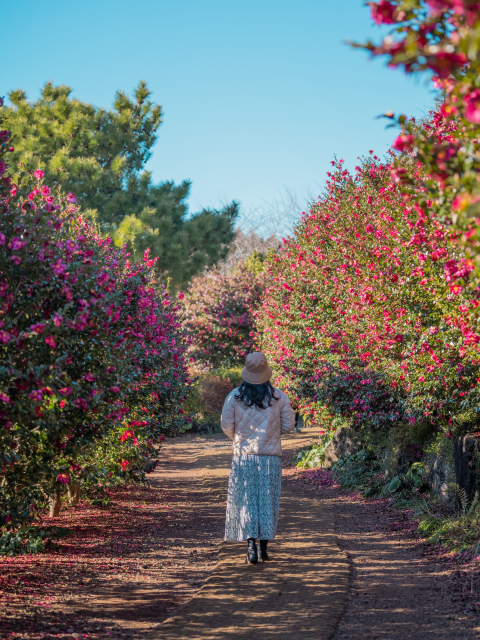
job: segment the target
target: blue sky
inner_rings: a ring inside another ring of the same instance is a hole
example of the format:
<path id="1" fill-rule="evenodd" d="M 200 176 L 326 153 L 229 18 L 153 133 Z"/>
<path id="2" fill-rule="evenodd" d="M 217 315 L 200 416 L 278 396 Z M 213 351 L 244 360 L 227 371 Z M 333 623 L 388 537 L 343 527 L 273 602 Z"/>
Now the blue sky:
<path id="1" fill-rule="evenodd" d="M 45 80 L 72 86 L 76 97 L 101 106 L 110 106 L 117 88 L 130 92 L 140 79 L 148 80 L 154 100 L 163 105 L 164 119 L 149 167 L 156 181 L 189 179 L 193 182 L 190 200 L 192 210 L 237 198 L 248 209 L 273 200 L 286 188 L 296 192 L 320 193 L 333 154 L 343 158 L 351 168 L 356 158 L 372 149 L 378 154 L 384 153 L 395 134 L 374 117 L 389 109 L 418 117 L 433 103 L 431 88 L 425 81 L 405 76 L 402 72 L 386 69 L 384 61 L 370 61 L 366 52 L 351 49 L 343 42 L 380 36 L 361 0 L 241 0 L 114 0 L 58 1 L 2 0 L 2 21 L 10 27 L 4 33 L 3 51 L 11 54 L 1 68 L 0 95 L 19 87 L 34 99 Z"/>

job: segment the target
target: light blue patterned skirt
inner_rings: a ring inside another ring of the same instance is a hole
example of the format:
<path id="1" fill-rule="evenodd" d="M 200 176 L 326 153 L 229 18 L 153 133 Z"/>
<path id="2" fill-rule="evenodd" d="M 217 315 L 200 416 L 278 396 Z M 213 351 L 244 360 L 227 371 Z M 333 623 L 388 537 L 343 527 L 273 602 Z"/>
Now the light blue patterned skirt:
<path id="1" fill-rule="evenodd" d="M 256 455 L 234 455 L 232 462 L 228 490 L 225 532 L 225 541 L 241 541 L 251 537 L 266 540 L 272 540 L 275 536 L 278 521 L 281 486 L 281 458 L 276 456 Z"/>

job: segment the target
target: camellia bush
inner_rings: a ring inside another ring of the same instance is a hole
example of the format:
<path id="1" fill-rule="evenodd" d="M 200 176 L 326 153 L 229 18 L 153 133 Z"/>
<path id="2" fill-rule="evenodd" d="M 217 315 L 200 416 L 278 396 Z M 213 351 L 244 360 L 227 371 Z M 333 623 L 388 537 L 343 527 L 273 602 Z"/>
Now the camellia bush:
<path id="1" fill-rule="evenodd" d="M 255 313 L 259 306 L 263 295 L 265 275 L 263 271 L 258 269 L 254 270 L 242 263 L 231 273 L 223 273 L 216 271 L 194 278 L 185 294 L 179 294 L 183 296 L 182 317 L 183 326 L 190 339 L 189 355 L 191 361 L 208 369 L 220 367 L 236 367 L 244 363 L 245 356 L 255 348 L 254 341 Z"/>
<path id="2" fill-rule="evenodd" d="M 420 216 L 414 198 L 404 193 L 395 178 L 399 164 L 393 153 L 387 162 L 382 162 L 375 156 L 364 159 L 352 175 L 344 169 L 342 160 L 335 162 L 325 194 L 314 203 L 280 253 L 266 263 L 269 276 L 264 303 L 258 319 L 258 326 L 263 335 L 263 349 L 275 365 L 279 383 L 290 391 L 303 412 L 315 418 L 323 428 L 343 423 L 359 428 L 388 429 L 397 424 L 401 428 L 425 429 L 452 437 L 451 426 L 455 418 L 466 415 L 478 405 L 479 355 L 471 356 L 480 338 L 465 320 L 465 310 L 478 305 L 476 290 L 459 285 L 472 270 L 471 262 L 465 257 L 458 233 L 431 216 Z M 419 168 L 406 159 L 404 163 L 406 177 L 415 182 Z"/>
<path id="3" fill-rule="evenodd" d="M 478 355 L 477 327 L 480 318 L 476 292 L 480 285 L 480 183 L 479 179 L 480 125 L 480 52 L 478 44 L 478 31 L 480 24 L 480 5 L 469 0 L 383 0 L 370 3 L 373 20 L 378 24 L 391 26 L 391 33 L 384 37 L 380 44 L 369 42 L 363 46 L 375 56 L 386 56 L 390 68 L 402 68 L 408 73 L 431 72 L 435 86 L 442 91 L 439 107 L 431 116 L 429 122 L 420 124 L 402 115 L 395 118 L 393 113 L 384 114 L 399 123 L 403 130 L 393 144 L 400 153 L 393 170 L 392 177 L 414 204 L 420 225 L 426 218 L 435 217 L 455 233 L 455 242 L 461 246 L 466 261 L 460 269 L 451 271 L 445 283 L 447 290 L 450 285 L 466 290 L 469 303 L 464 305 L 460 322 L 470 331 L 470 337 L 462 346 L 465 352 L 464 360 L 475 362 Z M 411 169 L 417 166 L 422 167 L 413 180 Z"/>
<path id="4" fill-rule="evenodd" d="M 1 131 L 0 187 L 0 524 L 15 525 L 32 518 L 51 498 L 72 483 L 138 473 L 146 451 L 166 433 L 177 430 L 184 422 L 179 409 L 189 387 L 184 358 L 186 343 L 178 321 L 177 311 L 164 286 L 153 278 L 154 262 L 146 253 L 142 264 L 130 263 L 128 254 L 113 247 L 109 239 L 101 238 L 90 223 L 83 219 L 72 194 L 53 193 L 43 181 L 43 171 L 36 171 L 33 182 L 25 175 L 17 185 L 6 176 L 7 157 L 11 149 L 8 131 Z"/>

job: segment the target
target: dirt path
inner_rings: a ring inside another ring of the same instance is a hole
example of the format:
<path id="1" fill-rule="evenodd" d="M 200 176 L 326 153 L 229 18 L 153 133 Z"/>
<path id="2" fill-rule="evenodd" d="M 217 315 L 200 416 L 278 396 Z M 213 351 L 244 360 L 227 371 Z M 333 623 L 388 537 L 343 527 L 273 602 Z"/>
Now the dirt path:
<path id="1" fill-rule="evenodd" d="M 316 499 L 287 487 L 282 493 L 278 538 L 270 544 L 272 562 L 254 566 L 245 564 L 245 543 L 221 543 L 219 563 L 200 591 L 183 607 L 149 636 L 152 640 L 241 639 L 257 640 L 272 638 L 283 640 L 305 639 L 326 640 L 332 637 L 335 628 L 345 609 L 348 591 L 350 569 L 345 554 L 341 552 L 336 541 L 334 514 L 332 509 L 323 505 Z M 198 459 L 212 495 L 220 496 L 225 505 L 231 451 L 219 448 L 215 451 L 209 450 Z M 292 435 L 286 442 L 287 446 L 298 448 L 312 437 L 310 433 Z"/>
<path id="2" fill-rule="evenodd" d="M 101 510 L 84 501 L 79 507 L 65 509 L 57 523 L 73 531 L 59 549 L 42 555 L 0 559 L 0 638 L 31 640 L 103 639 L 126 638 L 157 640 L 233 640 L 238 639 L 393 640 L 469 640 L 480 637 L 480 619 L 472 613 L 468 573 L 453 575 L 449 557 L 437 558 L 412 535 L 412 522 L 381 501 L 365 501 L 334 486 L 320 486 L 318 472 L 299 474 L 292 468 L 284 468 L 280 522 L 277 540 L 270 544 L 272 561 L 264 565 L 244 565 L 245 544 L 223 543 L 226 491 L 231 455 L 230 442 L 222 436 L 210 438 L 183 438 L 170 441 L 162 453 L 162 461 L 149 486 L 116 490 L 112 506 Z M 312 433 L 306 430 L 285 439 L 285 460 L 312 439 Z"/>
<path id="3" fill-rule="evenodd" d="M 478 617 L 468 612 L 468 604 L 463 601 L 461 586 L 454 583 L 454 558 L 442 557 L 441 561 L 430 546 L 422 543 L 415 534 L 416 526 L 408 516 L 390 506 L 386 500 L 363 500 L 361 496 L 343 491 L 336 485 L 325 486 L 310 482 L 308 473 L 298 475 L 294 469 L 284 471 L 284 487 L 315 497 L 335 512 L 337 538 L 342 549 L 347 554 L 352 566 L 351 585 L 346 610 L 331 640 L 426 640 L 472 640 L 480 637 L 480 622 Z M 468 574 L 463 581 L 469 592 L 470 582 Z"/>
<path id="4" fill-rule="evenodd" d="M 205 447 L 212 446 L 208 441 L 177 439 L 165 448 L 160 466 L 151 478 L 152 489 L 168 490 L 171 495 L 170 520 L 158 533 L 145 528 L 143 532 L 140 572 L 129 580 L 120 581 L 109 589 L 102 588 L 98 594 L 93 593 L 82 603 L 76 603 L 75 610 L 78 616 L 92 619 L 96 624 L 110 621 L 128 637 L 145 632 L 160 625 L 162 621 L 180 606 L 189 601 L 202 584 L 218 561 L 218 543 L 223 531 L 223 506 L 219 498 L 213 496 L 204 486 L 201 470 L 197 463 L 197 457 Z"/>

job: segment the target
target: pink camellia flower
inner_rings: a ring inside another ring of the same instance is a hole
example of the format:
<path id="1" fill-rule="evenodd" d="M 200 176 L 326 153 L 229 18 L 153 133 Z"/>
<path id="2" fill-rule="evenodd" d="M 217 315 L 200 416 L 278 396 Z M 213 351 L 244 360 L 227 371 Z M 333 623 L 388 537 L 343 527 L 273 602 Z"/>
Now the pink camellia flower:
<path id="1" fill-rule="evenodd" d="M 10 401 L 10 400 L 9 396 L 2 392 L 0 392 L 0 401 L 4 402 L 8 404 Z"/>
<path id="2" fill-rule="evenodd" d="M 74 400 L 74 404 L 78 407 L 76 408 L 83 409 L 85 412 L 88 408 L 88 405 L 85 399 L 83 398 L 79 398 Z"/>
<path id="3" fill-rule="evenodd" d="M 26 245 L 26 241 L 21 239 L 22 238 L 15 238 L 8 243 L 8 248 L 12 250 L 18 250 L 22 248 Z"/>
<path id="4" fill-rule="evenodd" d="M 43 331 L 44 330 L 46 325 L 41 323 L 37 323 L 35 324 L 30 326 L 30 330 L 37 335 L 40 335 Z"/>
<path id="5" fill-rule="evenodd" d="M 463 287 L 459 285 L 451 285 L 450 288 L 451 293 L 455 294 L 453 295 L 458 295 L 463 291 Z"/>
<path id="6" fill-rule="evenodd" d="M 10 259 L 15 265 L 17 265 L 21 263 L 21 258 L 19 256 L 15 255 L 13 256 L 11 256 Z"/>
<path id="7" fill-rule="evenodd" d="M 69 484 L 70 482 L 70 477 L 68 474 L 62 473 L 57 475 L 57 481 L 63 484 Z"/>
<path id="8" fill-rule="evenodd" d="M 66 198 L 67 202 L 72 204 L 76 204 L 77 200 L 76 196 L 73 193 L 69 192 Z"/>
<path id="9" fill-rule="evenodd" d="M 120 393 L 120 388 L 117 386 L 113 387 L 112 388 L 111 386 L 110 391 L 116 393 Z"/>
<path id="10" fill-rule="evenodd" d="M 54 336 L 48 336 L 45 340 L 46 344 L 52 348 L 53 349 L 55 349 L 57 345 L 56 341 Z"/>
<path id="11" fill-rule="evenodd" d="M 57 312 L 54 316 L 54 318 L 53 320 L 56 327 L 61 326 L 63 319 Z"/>
<path id="12" fill-rule="evenodd" d="M 63 275 L 65 272 L 66 266 L 61 260 L 57 260 L 57 262 L 53 264 L 52 265 L 52 269 L 55 275 Z"/>
<path id="13" fill-rule="evenodd" d="M 179 299 L 183 299 L 185 295 L 182 291 L 181 293 L 179 293 L 178 297 Z"/>
<path id="14" fill-rule="evenodd" d="M 129 462 L 125 460 L 124 459 L 121 463 L 121 467 L 124 472 L 127 467 L 128 465 L 129 467 Z"/>
<path id="15" fill-rule="evenodd" d="M 415 139 L 415 135 L 402 134 L 397 137 L 393 143 L 393 148 L 401 152 L 412 149 L 414 145 Z"/>
<path id="16" fill-rule="evenodd" d="M 469 93 L 464 97 L 465 111 L 465 118 L 471 122 L 476 124 L 480 123 L 480 89 L 476 89 Z"/>
<path id="17" fill-rule="evenodd" d="M 67 403 L 67 401 L 65 400 L 61 400 L 59 404 L 62 409 L 64 408 Z"/>
<path id="18" fill-rule="evenodd" d="M 67 387 L 69 388 L 63 388 L 58 391 L 63 395 L 67 396 L 71 395 L 71 394 L 73 390 L 71 387 Z"/>
<path id="19" fill-rule="evenodd" d="M 85 375 L 85 379 L 88 381 L 93 382 L 97 379 L 92 374 L 88 372 Z"/>
<path id="20" fill-rule="evenodd" d="M 39 402 L 40 401 L 43 399 L 43 391 L 41 390 L 33 390 L 27 395 L 35 401 Z"/>
<path id="21" fill-rule="evenodd" d="M 396 6 L 392 4 L 389 0 L 381 0 L 377 3 L 372 2 L 368 3 L 371 9 L 371 16 L 374 21 L 377 25 L 384 24 L 394 24 L 396 21 L 394 17 Z"/>
<path id="22" fill-rule="evenodd" d="M 44 172 L 41 170 L 37 170 L 34 172 L 34 176 L 37 180 L 37 181 L 41 180 L 44 176 Z"/>
<path id="23" fill-rule="evenodd" d="M 3 174 L 6 170 L 6 164 L 2 161 L 0 161 L 0 174 Z"/>

